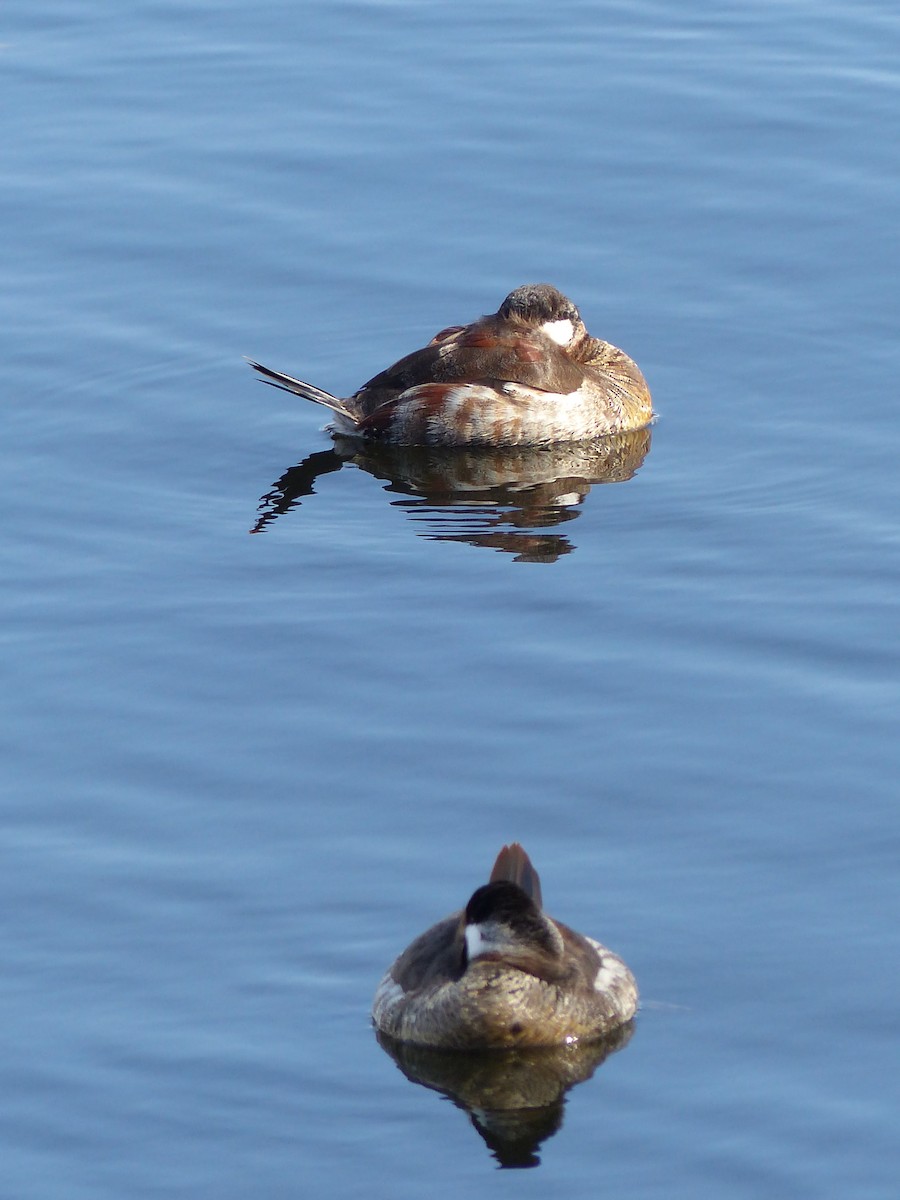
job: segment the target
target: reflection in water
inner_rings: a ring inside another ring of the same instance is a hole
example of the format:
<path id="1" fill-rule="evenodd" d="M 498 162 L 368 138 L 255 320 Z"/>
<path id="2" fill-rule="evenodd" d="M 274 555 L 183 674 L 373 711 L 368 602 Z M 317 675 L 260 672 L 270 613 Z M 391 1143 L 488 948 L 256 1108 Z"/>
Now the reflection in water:
<path id="1" fill-rule="evenodd" d="M 570 1088 L 589 1079 L 608 1056 L 627 1045 L 634 1030 L 633 1021 L 602 1041 L 553 1047 L 475 1052 L 448 1051 L 397 1042 L 376 1031 L 377 1040 L 409 1080 L 444 1094 L 469 1115 L 472 1123 L 502 1167 L 534 1167 L 541 1163 L 537 1153 L 543 1141 L 557 1133 L 562 1124 L 565 1095 Z"/>
<path id="2" fill-rule="evenodd" d="M 594 441 L 547 447 L 462 448 L 391 447 L 336 437 L 334 448 L 312 454 L 286 472 L 261 499 L 258 519 L 252 533 L 262 532 L 266 526 L 314 493 L 319 478 L 350 463 L 387 483 L 386 491 L 401 494 L 405 499 L 393 502 L 426 527 L 421 535 L 433 540 L 463 542 L 515 554 L 518 561 L 554 561 L 574 548 L 568 537 L 554 528 L 579 516 L 578 508 L 594 484 L 620 482 L 630 479 L 642 465 L 651 445 L 651 430 L 647 428 Z"/>

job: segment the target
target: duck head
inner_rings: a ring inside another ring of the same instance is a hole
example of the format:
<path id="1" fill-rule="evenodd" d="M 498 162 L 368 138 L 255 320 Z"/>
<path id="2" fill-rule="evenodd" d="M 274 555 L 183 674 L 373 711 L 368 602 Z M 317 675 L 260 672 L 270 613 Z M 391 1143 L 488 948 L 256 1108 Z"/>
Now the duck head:
<path id="1" fill-rule="evenodd" d="M 556 979 L 561 971 L 564 952 L 563 937 L 555 925 L 520 886 L 505 880 L 497 880 L 478 888 L 467 904 L 464 915 L 464 965 L 485 961 L 505 964 L 544 979 Z"/>
<path id="2" fill-rule="evenodd" d="M 588 335 L 578 309 L 571 300 L 550 284 L 541 283 L 520 286 L 508 295 L 498 310 L 498 317 L 504 320 L 513 320 L 539 329 L 554 342 L 565 349 L 569 349 L 579 343 Z"/>

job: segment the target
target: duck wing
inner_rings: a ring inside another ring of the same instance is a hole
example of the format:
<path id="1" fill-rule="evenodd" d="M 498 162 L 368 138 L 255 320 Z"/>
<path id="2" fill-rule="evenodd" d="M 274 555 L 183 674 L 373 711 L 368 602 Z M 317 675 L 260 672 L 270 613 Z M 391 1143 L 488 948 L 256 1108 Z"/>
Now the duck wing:
<path id="1" fill-rule="evenodd" d="M 428 383 L 472 382 L 487 379 L 514 383 L 548 392 L 567 394 L 577 390 L 585 380 L 585 365 L 568 356 L 563 349 L 540 331 L 502 324 L 498 327 L 487 321 L 455 331 L 443 332 L 431 344 L 404 357 L 368 381 L 353 397 L 353 404 L 363 415 L 369 415 L 407 390 Z"/>

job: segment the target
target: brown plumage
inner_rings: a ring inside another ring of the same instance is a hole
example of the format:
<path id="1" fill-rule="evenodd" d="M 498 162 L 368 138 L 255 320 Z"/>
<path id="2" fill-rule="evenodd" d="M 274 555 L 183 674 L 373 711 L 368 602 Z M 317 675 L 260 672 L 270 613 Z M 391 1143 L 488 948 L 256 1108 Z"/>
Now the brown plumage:
<path id="1" fill-rule="evenodd" d="M 406 445 L 536 445 L 581 440 L 639 428 L 649 423 L 654 415 L 649 390 L 636 364 L 619 349 L 588 334 L 575 304 L 548 283 L 520 286 L 507 297 L 497 311 L 466 326 L 451 326 L 441 331 L 428 343 L 373 377 L 350 397 L 337 398 L 324 390 L 248 359 L 266 381 L 331 409 L 337 416 L 335 432 Z"/>
<path id="2" fill-rule="evenodd" d="M 465 909 L 444 919 L 416 938 L 386 973 L 374 997 L 373 1018 L 378 1029 L 397 1040 L 456 1049 L 556 1044 L 605 1036 L 633 1018 L 637 1005 L 637 984 L 623 961 L 603 946 L 542 912 L 540 879 L 523 848 L 515 842 L 501 849 L 487 884 L 475 890 Z"/>

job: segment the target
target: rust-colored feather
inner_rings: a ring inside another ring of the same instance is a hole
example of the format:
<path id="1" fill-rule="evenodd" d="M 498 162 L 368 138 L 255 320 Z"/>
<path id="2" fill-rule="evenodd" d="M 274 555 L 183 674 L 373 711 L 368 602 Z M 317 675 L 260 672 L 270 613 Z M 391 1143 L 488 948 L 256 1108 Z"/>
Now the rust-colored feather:
<path id="1" fill-rule="evenodd" d="M 539 909 L 542 908 L 542 892 L 538 874 L 521 844 L 515 842 L 508 845 L 504 845 L 498 855 L 491 873 L 489 882 L 506 881 L 516 884 L 529 896 Z"/>

